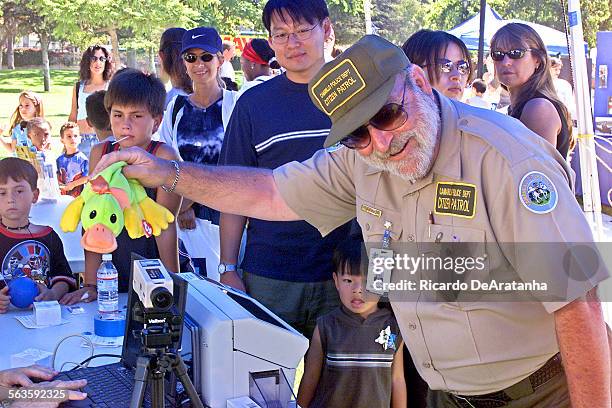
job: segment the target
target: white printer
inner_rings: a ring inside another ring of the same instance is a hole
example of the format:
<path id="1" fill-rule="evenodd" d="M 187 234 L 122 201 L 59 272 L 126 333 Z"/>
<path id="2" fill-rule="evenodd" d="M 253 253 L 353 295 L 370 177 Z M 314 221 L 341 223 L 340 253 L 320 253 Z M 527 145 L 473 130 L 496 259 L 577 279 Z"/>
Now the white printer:
<path id="1" fill-rule="evenodd" d="M 208 279 L 204 279 L 192 274 L 180 274 L 189 282 L 183 338 L 182 354 L 192 352 L 193 372 L 193 382 L 205 405 L 215 408 L 225 408 L 228 399 L 252 395 L 259 392 L 253 379 L 263 379 L 262 384 L 275 382 L 281 386 L 274 399 L 278 406 L 286 407 L 291 395 L 288 385 L 292 388 L 295 375 L 295 370 L 308 348 L 308 340 L 302 335 L 258 302 L 242 292 Z"/>

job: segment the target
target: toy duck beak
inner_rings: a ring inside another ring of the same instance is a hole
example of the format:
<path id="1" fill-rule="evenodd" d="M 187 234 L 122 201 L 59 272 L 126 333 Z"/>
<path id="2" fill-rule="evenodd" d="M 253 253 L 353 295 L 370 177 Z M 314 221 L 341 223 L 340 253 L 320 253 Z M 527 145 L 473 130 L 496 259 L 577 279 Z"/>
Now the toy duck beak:
<path id="1" fill-rule="evenodd" d="M 95 224 L 85 231 L 81 239 L 81 244 L 83 248 L 91 252 L 94 252 L 102 254 L 113 252 L 117 247 L 117 243 L 114 235 L 111 230 L 102 224 Z"/>

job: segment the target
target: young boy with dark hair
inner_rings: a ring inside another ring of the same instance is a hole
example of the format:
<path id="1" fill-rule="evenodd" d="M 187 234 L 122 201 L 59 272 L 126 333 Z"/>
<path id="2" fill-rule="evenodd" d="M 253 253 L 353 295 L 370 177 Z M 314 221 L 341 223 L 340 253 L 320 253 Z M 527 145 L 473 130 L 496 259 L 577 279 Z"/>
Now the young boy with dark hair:
<path id="1" fill-rule="evenodd" d="M 76 289 L 76 282 L 65 256 L 61 239 L 51 227 L 29 223 L 30 208 L 38 199 L 39 191 L 37 187 L 38 174 L 29 162 L 16 158 L 5 158 L 0 161 L 0 254 L 2 278 L 5 283 L 20 276 L 29 276 L 38 284 L 39 294 L 35 300 L 58 300 L 71 290 Z M 10 301 L 7 285 L 0 290 L 0 313 L 6 313 Z"/>
<path id="2" fill-rule="evenodd" d="M 105 108 L 109 112 L 112 131 L 116 140 L 114 144 L 108 140 L 93 146 L 90 157 L 90 173 L 103 155 L 116 150 L 135 146 L 146 150 L 150 153 L 165 159 L 179 161 L 178 155 L 173 148 L 161 142 L 152 141 L 151 137 L 160 125 L 164 109 L 165 95 L 165 88 L 158 78 L 135 69 L 126 68 L 117 72 L 110 83 L 104 99 Z M 179 266 L 176 227 L 174 221 L 157 236 L 130 239 L 125 228 L 117 238 L 117 248 L 112 254 L 113 262 L 119 273 L 119 292 L 126 292 L 129 286 L 130 254 L 134 252 L 147 258 L 159 258 L 169 272 L 179 272 Z M 88 302 L 96 299 L 96 273 L 101 261 L 101 254 L 85 251 L 85 263 L 84 288 L 64 297 L 61 303 L 72 304 L 81 301 L 82 296 Z M 165 207 L 176 217 L 182 197 L 172 193 L 172 188 L 165 188 L 152 189 L 146 188 L 147 195 L 161 205 Z"/>
<path id="3" fill-rule="evenodd" d="M 305 361 L 304 372 L 298 394 L 298 405 L 304 408 L 330 407 L 339 408 L 362 408 L 381 407 L 404 408 L 408 405 L 403 366 L 403 342 L 396 319 L 389 308 L 379 306 L 379 296 L 364 291 L 366 278 L 363 272 L 367 267 L 362 265 L 362 235 L 352 235 L 336 247 L 333 259 L 335 270 L 333 277 L 342 305 L 337 309 L 317 319 L 317 323 Z"/>
<path id="4" fill-rule="evenodd" d="M 106 90 L 101 90 L 93 93 L 86 98 L 87 123 L 95 130 L 97 138 L 101 142 L 106 141 L 104 140 L 114 141 L 110 124 L 110 117 L 104 105 L 104 99 L 106 94 Z"/>
<path id="5" fill-rule="evenodd" d="M 84 153 L 79 151 L 78 147 L 81 140 L 78 126 L 76 122 L 67 122 L 60 127 L 60 138 L 61 142 L 64 146 L 63 153 L 56 159 L 57 169 L 57 176 L 60 189 L 62 195 L 70 195 L 74 197 L 78 197 L 82 191 L 85 183 L 87 183 L 89 171 L 88 166 L 88 158 Z"/>

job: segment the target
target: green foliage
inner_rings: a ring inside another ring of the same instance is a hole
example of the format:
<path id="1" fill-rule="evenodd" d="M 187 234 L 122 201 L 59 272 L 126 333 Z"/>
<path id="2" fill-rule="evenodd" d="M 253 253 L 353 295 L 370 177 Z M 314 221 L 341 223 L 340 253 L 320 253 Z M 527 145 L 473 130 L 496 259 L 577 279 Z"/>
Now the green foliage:
<path id="1" fill-rule="evenodd" d="M 241 30 L 265 32 L 261 18 L 265 1 L 233 0 L 213 0 L 199 10 L 198 16 L 195 20 L 198 26 L 209 26 L 216 27 L 221 35 L 226 34 L 235 35 Z"/>

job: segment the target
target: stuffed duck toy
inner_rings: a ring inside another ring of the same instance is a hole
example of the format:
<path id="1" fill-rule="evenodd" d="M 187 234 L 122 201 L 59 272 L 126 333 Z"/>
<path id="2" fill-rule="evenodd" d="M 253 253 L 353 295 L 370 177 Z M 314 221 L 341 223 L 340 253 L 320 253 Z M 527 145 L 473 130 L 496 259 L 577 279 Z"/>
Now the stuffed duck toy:
<path id="1" fill-rule="evenodd" d="M 128 180 L 121 171 L 126 162 L 117 162 L 100 172 L 98 176 L 87 183 L 80 196 L 70 203 L 62 215 L 60 226 L 64 232 L 71 232 L 75 231 L 80 221 L 85 231 L 81 240 L 82 247 L 89 251 L 103 254 L 113 252 L 117 247 L 116 238 L 125 226 L 129 236 L 134 239 L 144 236 L 157 236 L 175 220 L 171 212 L 147 196 L 146 192 L 140 183 L 135 180 Z"/>

